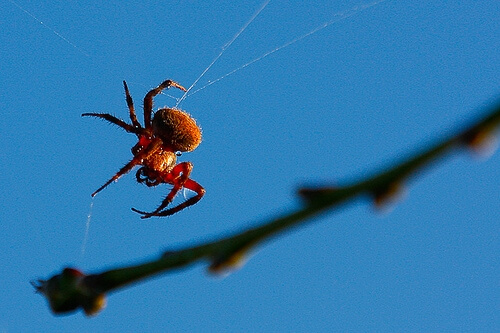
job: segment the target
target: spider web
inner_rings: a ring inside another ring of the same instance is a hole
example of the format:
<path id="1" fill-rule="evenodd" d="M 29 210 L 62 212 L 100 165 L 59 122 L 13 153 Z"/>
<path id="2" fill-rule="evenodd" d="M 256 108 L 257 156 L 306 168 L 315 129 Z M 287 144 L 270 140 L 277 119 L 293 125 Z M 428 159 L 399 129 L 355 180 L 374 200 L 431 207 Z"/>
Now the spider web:
<path id="1" fill-rule="evenodd" d="M 46 24 L 36 16 L 14 1 L 12 0 L 8 0 L 19 9 L 29 16 L 35 20 L 47 29 L 49 30 L 55 35 L 84 55 L 87 57 L 91 56 L 81 48 L 66 38 L 64 36 L 54 29 Z"/>
<path id="2" fill-rule="evenodd" d="M 206 68 L 200 76 L 185 93 L 183 97 L 178 102 L 176 106 L 180 104 L 185 98 L 191 96 L 204 89 L 249 66 L 259 61 L 276 52 L 294 44 L 324 29 L 333 24 L 341 21 L 386 1 L 387 0 L 377 0 L 369 3 L 358 5 L 342 12 L 338 12 L 333 15 L 334 18 L 324 23 L 310 31 L 287 42 L 271 50 L 252 60 L 229 72 L 214 80 L 208 82 L 208 83 L 189 94 L 188 93 L 215 62 L 219 58 L 222 53 Z M 238 33 L 235 37 L 240 36 Z M 262 7 L 259 13 L 264 8 Z M 234 41 L 235 38 L 230 42 Z"/>
<path id="3" fill-rule="evenodd" d="M 175 107 L 178 107 L 186 98 L 195 94 L 249 66 L 258 62 L 269 56 L 302 40 L 309 37 L 322 30 L 332 25 L 355 15 L 384 2 L 388 0 L 377 0 L 367 3 L 357 5 L 349 9 L 333 14 L 333 18 L 306 33 L 299 36 L 261 55 L 230 71 L 216 79 L 210 80 L 201 87 L 193 91 L 192 90 L 222 56 L 225 52 L 241 35 L 266 7 L 270 2 L 270 0 L 266 0 L 250 18 L 230 40 L 222 47 L 220 52 L 192 83 L 182 97 L 178 98 L 162 92 L 162 94 L 177 100 Z M 32 13 L 13 0 L 9 0 L 13 5 L 40 24 L 66 43 L 85 56 L 89 57 L 91 56 L 80 47 L 69 40 L 60 33 L 45 23 Z M 86 245 L 88 240 L 94 200 L 92 198 L 86 220 L 84 236 L 82 241 L 81 252 L 82 258 L 85 253 Z M 183 195 L 186 199 L 186 192 L 184 188 Z M 142 85 L 136 82 L 135 84 Z"/>
<path id="4" fill-rule="evenodd" d="M 92 197 L 89 209 L 89 213 L 88 213 L 86 222 L 85 226 L 85 230 L 84 237 L 82 243 L 81 252 L 81 256 L 83 257 L 85 253 L 87 241 L 88 241 L 88 237 L 90 228 L 90 224 L 92 213 L 92 211 L 94 203 L 94 198 L 96 197 Z"/>

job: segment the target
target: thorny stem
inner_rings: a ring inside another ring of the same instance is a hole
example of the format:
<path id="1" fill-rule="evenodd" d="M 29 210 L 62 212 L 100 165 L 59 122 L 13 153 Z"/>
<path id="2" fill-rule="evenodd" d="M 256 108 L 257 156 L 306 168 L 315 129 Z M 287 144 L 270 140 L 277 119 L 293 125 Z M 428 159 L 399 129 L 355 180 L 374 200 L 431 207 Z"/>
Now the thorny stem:
<path id="1" fill-rule="evenodd" d="M 326 212 L 357 196 L 364 195 L 370 196 L 378 203 L 391 195 L 393 189 L 416 171 L 457 148 L 465 147 L 476 148 L 488 138 L 492 136 L 494 131 L 500 125 L 500 100 L 489 114 L 471 126 L 425 149 L 400 163 L 364 180 L 342 187 L 304 188 L 298 191 L 305 200 L 306 204 L 303 208 L 256 227 L 219 240 L 183 249 L 166 252 L 159 258 L 142 264 L 109 270 L 101 273 L 86 275 L 75 269 L 65 268 L 61 274 L 55 275 L 49 279 L 32 283 L 36 289 L 47 298 L 54 313 L 65 313 L 82 308 L 87 315 L 94 315 L 104 307 L 104 295 L 110 292 L 160 273 L 172 271 L 204 259 L 210 263 L 209 269 L 215 272 L 232 268 L 237 265 L 244 254 L 258 243 L 310 221 L 313 217 Z"/>

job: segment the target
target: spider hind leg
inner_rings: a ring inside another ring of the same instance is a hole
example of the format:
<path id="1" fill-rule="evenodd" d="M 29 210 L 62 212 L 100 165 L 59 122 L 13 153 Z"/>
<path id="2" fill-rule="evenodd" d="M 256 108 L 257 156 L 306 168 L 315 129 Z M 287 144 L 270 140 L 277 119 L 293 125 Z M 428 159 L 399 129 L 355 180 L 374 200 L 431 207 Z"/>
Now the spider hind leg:
<path id="1" fill-rule="evenodd" d="M 129 92 L 128 85 L 127 87 L 126 81 L 123 81 L 124 88 L 126 96 L 126 99 L 127 105 L 129 109 L 129 115 L 133 126 L 137 128 L 141 128 L 141 126 L 137 119 L 135 112 L 134 106 L 133 104 L 133 100 Z"/>
<path id="2" fill-rule="evenodd" d="M 130 133 L 133 133 L 138 135 L 142 133 L 143 129 L 139 127 L 135 127 L 114 116 L 109 114 L 97 113 L 83 113 L 82 116 L 89 116 L 103 119 L 122 128 L 126 131 Z"/>

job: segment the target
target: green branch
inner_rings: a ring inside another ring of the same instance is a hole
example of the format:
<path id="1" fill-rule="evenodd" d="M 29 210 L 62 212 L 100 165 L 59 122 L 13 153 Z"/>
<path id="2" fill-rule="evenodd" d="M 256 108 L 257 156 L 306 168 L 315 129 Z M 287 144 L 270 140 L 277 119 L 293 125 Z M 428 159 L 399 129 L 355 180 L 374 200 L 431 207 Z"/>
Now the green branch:
<path id="1" fill-rule="evenodd" d="M 420 169 L 457 148 L 468 147 L 472 149 L 479 149 L 492 140 L 495 130 L 500 123 L 500 102 L 489 113 L 480 120 L 463 130 L 413 155 L 406 160 L 373 176 L 350 185 L 340 187 L 302 188 L 298 192 L 305 199 L 305 206 L 301 209 L 253 228 L 216 241 L 164 253 L 160 258 L 140 264 L 87 275 L 74 268 L 66 268 L 60 273 L 47 280 L 40 280 L 32 283 L 36 290 L 47 298 L 53 312 L 57 314 L 70 312 L 82 308 L 88 316 L 97 314 L 105 305 L 105 294 L 160 273 L 165 273 L 194 263 L 200 260 L 209 261 L 209 269 L 214 273 L 234 268 L 239 265 L 247 252 L 258 244 L 282 232 L 306 223 L 313 217 L 326 212 L 357 196 L 368 195 L 379 205 L 394 197 L 403 182 Z"/>

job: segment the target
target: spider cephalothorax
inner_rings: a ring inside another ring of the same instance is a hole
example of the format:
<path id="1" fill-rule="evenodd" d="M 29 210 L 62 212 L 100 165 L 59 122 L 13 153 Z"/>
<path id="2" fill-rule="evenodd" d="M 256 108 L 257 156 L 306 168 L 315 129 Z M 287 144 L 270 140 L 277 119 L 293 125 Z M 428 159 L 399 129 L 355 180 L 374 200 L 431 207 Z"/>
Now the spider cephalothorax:
<path id="1" fill-rule="evenodd" d="M 152 212 L 145 212 L 132 208 L 133 211 L 143 214 L 142 218 L 148 218 L 152 216 L 168 216 L 196 203 L 203 197 L 205 190 L 201 185 L 189 178 L 192 168 L 192 163 L 188 162 L 176 163 L 176 153 L 193 151 L 201 142 L 201 131 L 193 118 L 184 111 L 174 108 L 165 108 L 159 109 L 151 120 L 153 101 L 153 97 L 159 94 L 164 88 L 175 87 L 186 92 L 186 89 L 174 81 L 166 80 L 157 87 L 148 92 L 144 99 L 144 128 L 138 121 L 135 112 L 132 99 L 125 81 L 123 82 L 131 121 L 131 125 L 109 114 L 91 113 L 85 113 L 81 116 L 91 116 L 104 119 L 122 128 L 126 131 L 137 135 L 138 143 L 131 149 L 134 157 L 109 180 L 92 194 L 93 196 L 136 166 L 141 165 L 136 174 L 137 181 L 151 187 L 164 183 L 173 185 L 172 189 L 157 209 Z M 196 195 L 174 207 L 165 209 L 171 202 L 182 187 L 194 191 Z"/>

